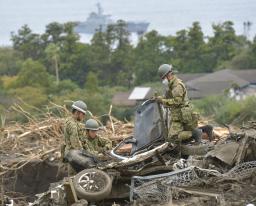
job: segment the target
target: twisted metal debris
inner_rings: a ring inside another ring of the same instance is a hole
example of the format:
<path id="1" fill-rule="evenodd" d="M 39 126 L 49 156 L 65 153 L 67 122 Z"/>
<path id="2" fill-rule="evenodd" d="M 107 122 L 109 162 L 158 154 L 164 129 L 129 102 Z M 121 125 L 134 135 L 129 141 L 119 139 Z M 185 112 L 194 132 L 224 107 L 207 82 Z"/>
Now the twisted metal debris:
<path id="1" fill-rule="evenodd" d="M 170 191 L 172 187 L 189 187 L 202 184 L 200 183 L 207 183 L 211 177 L 216 177 L 220 179 L 234 178 L 239 179 L 244 179 L 249 177 L 256 172 L 256 161 L 252 161 L 250 162 L 246 162 L 236 166 L 226 173 L 222 174 L 216 170 L 203 169 L 198 167 L 194 167 L 192 166 L 181 170 L 163 174 L 158 175 L 146 176 L 148 177 L 137 176 L 133 177 L 132 181 L 133 191 L 132 198 L 138 199 L 142 202 L 158 202 L 165 203 L 169 201 L 170 197 Z"/>

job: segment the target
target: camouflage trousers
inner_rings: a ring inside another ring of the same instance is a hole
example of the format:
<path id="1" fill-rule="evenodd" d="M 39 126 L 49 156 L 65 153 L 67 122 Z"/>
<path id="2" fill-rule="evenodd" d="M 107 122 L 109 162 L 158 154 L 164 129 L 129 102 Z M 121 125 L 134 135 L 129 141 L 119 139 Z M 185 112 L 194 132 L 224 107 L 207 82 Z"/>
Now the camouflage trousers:
<path id="1" fill-rule="evenodd" d="M 170 128 L 168 134 L 167 140 L 168 142 L 179 141 L 187 140 L 191 138 L 192 136 L 192 131 L 190 130 L 186 130 L 186 124 L 180 121 L 172 121 L 170 125 Z"/>

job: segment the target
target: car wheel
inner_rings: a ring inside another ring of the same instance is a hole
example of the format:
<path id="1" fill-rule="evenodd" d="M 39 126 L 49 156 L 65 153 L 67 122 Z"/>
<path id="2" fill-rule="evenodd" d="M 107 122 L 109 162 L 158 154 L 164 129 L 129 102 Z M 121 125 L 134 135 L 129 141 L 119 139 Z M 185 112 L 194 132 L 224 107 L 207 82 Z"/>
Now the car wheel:
<path id="1" fill-rule="evenodd" d="M 86 169 L 76 174 L 73 181 L 74 183 L 74 187 L 76 191 L 78 197 L 82 199 L 82 198 L 87 200 L 90 201 L 97 201 L 101 200 L 105 198 L 110 194 L 112 187 L 112 180 L 108 174 L 100 170 L 96 169 Z"/>

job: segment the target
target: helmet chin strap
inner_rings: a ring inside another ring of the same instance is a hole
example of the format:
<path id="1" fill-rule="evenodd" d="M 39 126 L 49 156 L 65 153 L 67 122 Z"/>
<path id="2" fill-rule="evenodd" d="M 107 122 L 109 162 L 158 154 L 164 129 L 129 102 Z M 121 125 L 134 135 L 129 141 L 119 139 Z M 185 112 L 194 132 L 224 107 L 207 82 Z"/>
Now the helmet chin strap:
<path id="1" fill-rule="evenodd" d="M 175 76 L 173 74 L 172 76 L 168 81 L 170 85 L 174 82 L 175 78 Z"/>

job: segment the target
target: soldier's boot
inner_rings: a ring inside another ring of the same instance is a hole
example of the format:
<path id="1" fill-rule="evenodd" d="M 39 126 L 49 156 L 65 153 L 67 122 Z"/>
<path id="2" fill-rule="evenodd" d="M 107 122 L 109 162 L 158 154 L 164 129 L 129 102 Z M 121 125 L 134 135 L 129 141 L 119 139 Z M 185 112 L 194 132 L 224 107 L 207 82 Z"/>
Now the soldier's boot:
<path id="1" fill-rule="evenodd" d="M 201 129 L 197 128 L 193 130 L 192 133 L 192 139 L 195 140 L 196 143 L 200 143 L 202 139 L 202 135 L 203 133 Z"/>
<path id="2" fill-rule="evenodd" d="M 214 140 L 213 139 L 213 126 L 209 125 L 207 125 L 200 127 L 200 128 L 204 134 L 205 133 L 206 133 L 210 141 Z"/>

